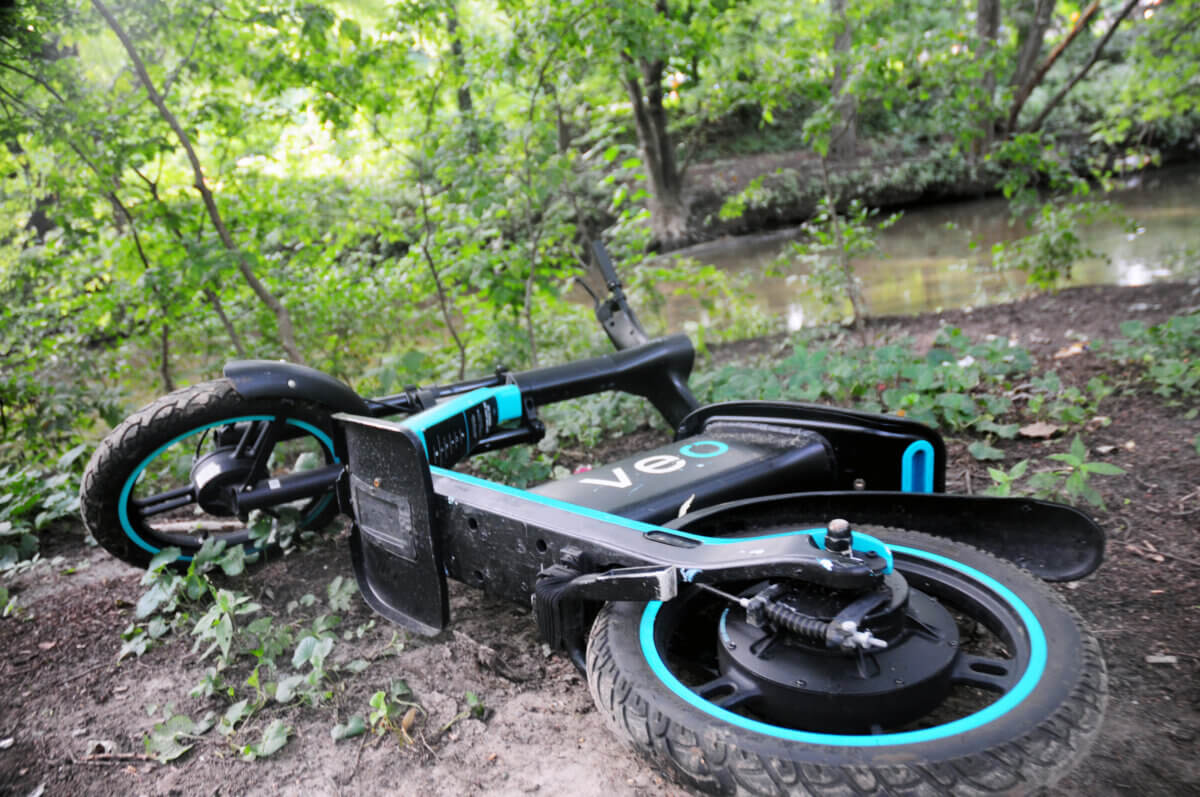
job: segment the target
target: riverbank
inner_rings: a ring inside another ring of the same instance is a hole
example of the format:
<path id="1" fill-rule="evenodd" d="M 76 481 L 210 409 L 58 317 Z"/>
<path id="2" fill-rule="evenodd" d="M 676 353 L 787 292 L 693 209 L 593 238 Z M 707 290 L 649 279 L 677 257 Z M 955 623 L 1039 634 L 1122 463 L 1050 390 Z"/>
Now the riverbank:
<path id="1" fill-rule="evenodd" d="M 691 214 L 692 234 L 686 244 L 692 245 L 726 236 L 742 236 L 796 226 L 811 218 L 826 191 L 826 183 L 840 204 L 857 199 L 868 207 L 888 211 L 936 203 L 1001 196 L 999 185 L 1005 171 L 994 161 L 947 145 L 895 148 L 878 142 L 863 145 L 860 156 L 849 162 L 825 163 L 812 150 L 794 150 L 721 158 L 693 165 L 685 175 L 685 194 Z M 1114 148 L 1100 149 L 1096 143 L 1082 139 L 1063 143 L 1065 166 L 1081 176 L 1089 176 L 1098 161 L 1111 170 L 1125 153 Z M 1125 175 L 1200 160 L 1200 138 L 1174 141 L 1155 149 L 1159 156 L 1155 162 L 1147 159 L 1121 165 Z M 736 214 L 721 211 L 726 206 L 738 208 Z"/>
<path id="2" fill-rule="evenodd" d="M 140 573 L 85 545 L 78 523 L 58 528 L 43 546 L 43 560 L 3 582 L 16 596 L 16 611 L 0 622 L 0 794 L 147 794 L 503 794 L 558 793 L 603 797 L 686 794 L 626 749 L 604 726 L 577 671 L 561 658 L 544 655 L 528 607 L 501 603 L 457 584 L 451 591 L 452 628 L 431 640 L 410 637 L 373 615 L 357 596 L 333 609 L 329 584 L 352 577 L 345 534 L 336 534 L 223 585 L 247 591 L 278 624 L 299 633 L 332 611 L 339 616 L 330 677 L 320 704 L 270 702 L 228 737 L 215 729 L 181 740 L 195 746 L 169 765 L 150 756 L 143 740 L 169 716 L 219 717 L 230 705 L 221 695 L 198 699 L 188 695 L 210 665 L 185 634 L 168 635 L 139 657 L 115 661 L 141 593 Z M 1038 375 L 1053 370 L 1065 388 L 1084 390 L 1094 377 L 1119 387 L 1073 429 L 1044 438 L 990 439 L 1004 458 L 980 462 L 967 449 L 985 437 L 969 430 L 949 435 L 948 490 L 974 493 L 991 483 L 988 466 L 1010 469 L 1022 459 L 1044 464 L 1079 434 L 1091 459 L 1118 465 L 1125 474 L 1092 479 L 1107 508 L 1094 514 L 1109 536 L 1107 559 L 1100 571 L 1082 582 L 1055 586 L 1099 639 L 1108 663 L 1110 699 L 1106 722 L 1092 754 L 1054 791 L 1060 795 L 1171 797 L 1193 790 L 1200 779 L 1195 752 L 1200 721 L 1200 610 L 1197 606 L 1200 500 L 1200 421 L 1189 406 L 1159 396 L 1137 382 L 1142 368 L 1101 358 L 1096 340 L 1117 338 L 1123 320 L 1155 325 L 1171 317 L 1200 312 L 1200 281 L 1131 287 L 1080 288 L 1003 305 L 870 321 L 875 343 L 909 337 L 920 352 L 948 325 L 976 341 L 997 335 L 1029 351 Z M 330 730 L 354 716 L 368 717 L 372 693 L 391 689 L 415 706 L 405 742 L 398 734 L 333 741 Z M 703 369 L 710 374 L 732 363 L 773 366 L 794 352 L 790 338 L 778 336 L 717 347 Z M 275 719 L 289 730 L 287 743 L 271 757 L 243 760 Z M 224 678 L 241 694 L 250 693 L 248 654 Z M 627 439 L 584 452 L 595 465 L 614 458 L 630 446 Z M 808 342 L 811 348 L 846 344 L 836 335 Z M 640 430 L 638 444 L 659 440 L 658 432 Z"/>

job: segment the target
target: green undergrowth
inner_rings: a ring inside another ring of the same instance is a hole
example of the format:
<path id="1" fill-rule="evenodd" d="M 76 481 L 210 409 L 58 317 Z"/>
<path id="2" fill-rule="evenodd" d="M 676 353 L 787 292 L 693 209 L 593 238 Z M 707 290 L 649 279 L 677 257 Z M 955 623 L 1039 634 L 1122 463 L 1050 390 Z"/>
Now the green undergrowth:
<path id="1" fill-rule="evenodd" d="M 295 711 L 315 711 L 327 719 L 334 742 L 368 733 L 394 736 L 399 743 L 412 743 L 418 732 L 427 743 L 431 738 L 423 727 L 424 709 L 404 680 L 393 678 L 360 706 L 352 695 L 371 689 L 372 667 L 381 659 L 402 653 L 408 640 L 405 632 L 393 631 L 389 640 L 364 654 L 360 640 L 371 639 L 376 620 L 350 625 L 343 618 L 357 599 L 355 582 L 338 575 L 322 589 L 288 601 L 276 600 L 270 587 L 260 589 L 256 598 L 237 580 L 258 557 L 243 548 L 209 540 L 182 573 L 172 568 L 179 549 L 166 549 L 155 557 L 141 582 L 146 589 L 136 605 L 134 621 L 124 630 L 117 662 L 140 656 L 160 646 L 189 646 L 196 679 L 190 690 L 164 705 L 147 705 L 147 714 L 157 720 L 144 737 L 146 753 L 165 763 L 179 759 L 212 731 L 231 752 L 248 761 L 269 757 L 284 748 L 295 730 L 286 723 Z M 476 716 L 483 703 L 477 695 L 467 693 L 463 716 Z M 306 543 L 294 543 L 285 528 L 284 551 L 295 551 Z"/>
<path id="2" fill-rule="evenodd" d="M 1172 317 L 1160 325 L 1150 325 L 1134 320 L 1123 322 L 1119 327 L 1121 336 L 1098 348 L 1102 357 L 1133 368 L 1138 385 L 1174 404 L 1190 406 L 1194 415 L 1200 393 L 1200 311 L 1188 315 Z"/>
<path id="3" fill-rule="evenodd" d="M 782 354 L 739 360 L 714 367 L 702 364 L 690 383 L 701 403 L 748 399 L 805 401 L 895 415 L 928 424 L 949 435 L 967 440 L 970 455 L 981 461 L 1001 461 L 1005 456 L 1000 444 L 1017 438 L 1022 428 L 1041 423 L 1032 438 L 1087 432 L 1087 424 L 1107 425 L 1101 404 L 1116 392 L 1150 392 L 1173 404 L 1195 405 L 1200 388 L 1200 313 L 1191 313 L 1152 326 L 1136 321 L 1123 322 L 1119 339 L 1091 342 L 1086 351 L 1119 366 L 1080 385 L 1069 384 L 1054 370 L 1038 369 L 1030 351 L 999 335 L 975 341 L 957 327 L 943 327 L 928 350 L 919 350 L 912 339 L 902 338 L 867 347 L 841 331 L 805 330 L 793 336 Z M 603 394 L 545 410 L 549 433 L 538 446 L 493 453 L 477 462 L 480 475 L 523 487 L 566 474 L 559 463 L 563 455 L 589 451 L 601 443 L 647 427 L 670 433 L 645 402 L 626 396 Z M 1087 473 L 1060 462 L 1049 471 L 1034 469 L 1020 483 L 1024 494 L 1093 501 L 1093 493 L 1080 488 Z"/>

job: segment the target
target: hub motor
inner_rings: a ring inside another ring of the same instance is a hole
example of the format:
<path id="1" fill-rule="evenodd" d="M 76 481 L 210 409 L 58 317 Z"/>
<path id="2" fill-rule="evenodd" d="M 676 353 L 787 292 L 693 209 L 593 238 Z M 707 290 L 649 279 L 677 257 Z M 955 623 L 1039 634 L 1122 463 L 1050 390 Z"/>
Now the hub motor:
<path id="1" fill-rule="evenodd" d="M 253 459 L 236 456 L 236 447 L 230 446 L 220 448 L 198 459 L 192 467 L 190 477 L 195 491 L 197 503 L 207 513 L 218 516 L 228 516 L 236 514 L 233 493 L 246 482 L 253 466 Z"/>
<path id="2" fill-rule="evenodd" d="M 917 590 L 911 590 L 901 574 L 891 573 L 875 593 L 851 597 L 823 588 L 807 585 L 770 586 L 760 592 L 771 605 L 764 623 L 763 601 L 725 610 L 718 625 L 718 658 L 721 675 L 738 685 L 738 692 L 746 696 L 743 706 L 769 722 L 839 733 L 868 733 L 901 726 L 931 712 L 949 694 L 960 639 L 954 618 L 940 604 Z M 856 605 L 866 612 L 855 624 L 862 643 L 835 645 L 824 629 L 834 635 Z"/>

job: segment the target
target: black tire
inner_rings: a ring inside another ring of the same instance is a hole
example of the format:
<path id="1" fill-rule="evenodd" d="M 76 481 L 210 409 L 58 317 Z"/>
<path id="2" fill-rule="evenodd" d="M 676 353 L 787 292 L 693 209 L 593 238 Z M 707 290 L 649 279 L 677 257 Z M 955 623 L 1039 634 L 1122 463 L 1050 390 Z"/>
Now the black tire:
<path id="1" fill-rule="evenodd" d="M 639 751 L 687 786 L 700 791 L 726 795 L 970 795 L 1027 794 L 1054 783 L 1081 760 L 1099 731 L 1107 699 L 1107 674 L 1097 641 L 1081 629 L 1079 617 L 1044 584 L 1016 567 L 979 550 L 938 537 L 906 531 L 867 529 L 869 533 L 915 554 L 894 548 L 896 566 L 911 582 L 930 576 L 965 585 L 964 571 L 952 570 L 943 560 L 963 565 L 985 578 L 965 577 L 999 596 L 986 579 L 1003 586 L 1030 610 L 1046 641 L 1045 667 L 1027 692 L 1013 688 L 1018 700 L 1003 713 L 985 720 L 973 713 L 957 725 L 934 723 L 927 736 L 894 734 L 895 744 L 880 736 L 841 736 L 834 745 L 800 732 L 765 723 L 751 728 L 734 721 L 676 679 L 672 686 L 648 662 L 645 644 L 653 647 L 667 671 L 662 614 L 647 615 L 654 603 L 610 603 L 598 614 L 587 649 L 587 672 L 592 695 L 607 723 Z M 1029 665 L 1023 674 L 1038 672 Z"/>
<path id="2" fill-rule="evenodd" d="M 139 567 L 146 567 L 160 550 L 173 546 L 182 550 L 177 566 L 185 566 L 209 536 L 219 536 L 230 544 L 250 545 L 250 530 L 231 513 L 205 514 L 194 501 L 153 520 L 142 517 L 134 502 L 150 477 L 142 477 L 160 463 L 163 468 L 175 463 L 174 474 L 154 477 L 182 487 L 191 483 L 190 475 L 180 475 L 190 459 L 213 449 L 215 435 L 240 419 L 244 428 L 257 419 L 270 418 L 299 433 L 296 439 L 280 443 L 272 453 L 291 457 L 307 450 L 327 464 L 333 461 L 330 412 L 319 406 L 287 399 L 249 400 L 238 394 L 230 380 L 224 379 L 189 386 L 161 397 L 124 420 L 98 446 L 85 470 L 80 491 L 81 511 L 86 527 L 103 547 L 118 558 Z M 338 513 L 336 500 L 329 494 L 297 503 L 302 528 L 321 528 Z M 273 476 L 281 472 L 278 462 L 272 468 Z"/>

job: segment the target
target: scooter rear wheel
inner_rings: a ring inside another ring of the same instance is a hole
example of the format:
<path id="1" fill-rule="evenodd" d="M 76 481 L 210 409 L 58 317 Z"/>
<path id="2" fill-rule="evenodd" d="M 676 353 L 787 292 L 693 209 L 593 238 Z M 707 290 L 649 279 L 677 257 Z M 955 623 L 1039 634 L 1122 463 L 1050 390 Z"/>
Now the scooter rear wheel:
<path id="1" fill-rule="evenodd" d="M 691 788 L 725 795 L 970 794 L 1026 793 L 1056 782 L 1086 754 L 1100 727 L 1107 699 L 1107 675 L 1097 640 L 1082 630 L 1077 615 L 1043 583 L 1010 564 L 971 547 L 929 535 L 889 529 L 861 529 L 883 540 L 893 552 L 895 567 L 911 587 L 937 605 L 930 614 L 952 618 L 950 629 L 915 628 L 905 639 L 941 635 L 944 644 L 963 645 L 949 672 L 948 694 L 923 717 L 856 730 L 838 726 L 837 707 L 847 700 L 839 687 L 810 703 L 833 711 L 797 711 L 761 702 L 764 692 L 786 699 L 789 683 L 774 682 L 754 699 L 744 700 L 745 674 L 732 678 L 727 670 L 731 655 L 716 648 L 733 646 L 736 606 L 696 587 L 667 603 L 608 603 L 593 625 L 587 653 L 587 672 L 593 697 L 607 723 L 637 749 Z M 877 699 L 881 718 L 905 686 L 864 698 L 857 684 L 871 667 L 843 654 L 845 693 L 859 689 L 858 710 Z M 817 667 L 790 673 L 798 686 L 840 654 L 817 650 L 795 654 L 795 648 L 762 666 L 763 672 L 783 661 L 817 661 Z M 885 682 L 891 684 L 888 661 L 881 653 Z"/>
<path id="2" fill-rule="evenodd" d="M 186 567 L 207 539 L 214 538 L 253 549 L 251 529 L 229 506 L 228 492 L 249 478 L 254 467 L 253 444 L 260 442 L 266 454 L 260 463 L 261 476 L 275 477 L 335 462 L 329 412 L 318 406 L 286 399 L 244 399 L 227 378 L 186 387 L 156 400 L 120 423 L 98 446 L 85 471 L 81 486 L 81 511 L 86 526 L 101 545 L 123 561 L 145 568 L 157 553 L 171 546 L 181 550 L 175 566 Z M 293 514 L 300 528 L 322 528 L 339 510 L 332 492 L 266 510 L 278 514 Z"/>

